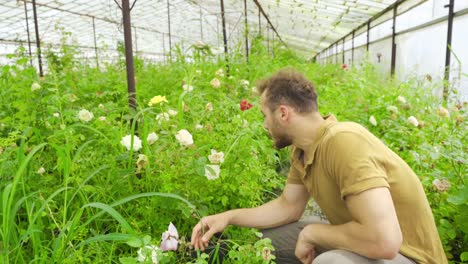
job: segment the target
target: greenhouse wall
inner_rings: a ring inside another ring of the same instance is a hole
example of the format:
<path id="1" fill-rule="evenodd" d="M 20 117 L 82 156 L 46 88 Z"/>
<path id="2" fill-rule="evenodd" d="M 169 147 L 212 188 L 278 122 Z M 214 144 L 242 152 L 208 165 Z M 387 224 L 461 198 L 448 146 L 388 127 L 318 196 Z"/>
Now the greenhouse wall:
<path id="1" fill-rule="evenodd" d="M 396 18 L 395 41 L 396 45 L 395 70 L 395 75 L 398 79 L 403 80 L 412 77 L 424 78 L 428 81 L 438 85 L 432 92 L 437 95 L 442 95 L 445 63 L 448 23 L 448 8 L 444 7 L 448 1 L 436 0 L 428 1 L 408 1 L 398 7 L 398 14 Z M 342 59 L 342 42 L 339 41 L 318 55 L 316 60 L 320 63 L 345 63 L 358 66 L 362 62 L 369 61 L 385 76 L 389 76 L 391 72 L 392 40 L 393 9 L 370 21 L 370 31 L 367 33 L 367 26 L 360 27 L 355 33 L 354 42 L 351 36 L 345 37 L 345 60 Z M 468 1 L 456 1 L 454 10 L 455 14 L 453 24 L 450 71 L 449 81 L 453 90 L 457 91 L 462 101 L 468 101 L 468 49 L 468 33 L 466 27 L 468 23 Z M 369 33 L 369 50 L 367 51 L 367 35 Z M 354 59 L 352 56 L 354 45 Z"/>

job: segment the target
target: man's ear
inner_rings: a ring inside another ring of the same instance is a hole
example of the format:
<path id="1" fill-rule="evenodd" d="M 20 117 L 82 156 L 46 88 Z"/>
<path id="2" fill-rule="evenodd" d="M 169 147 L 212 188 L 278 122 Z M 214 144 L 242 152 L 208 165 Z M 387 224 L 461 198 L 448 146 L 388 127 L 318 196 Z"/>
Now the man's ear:
<path id="1" fill-rule="evenodd" d="M 278 110 L 280 117 L 281 120 L 285 121 L 289 119 L 289 113 L 290 115 L 288 107 L 284 105 L 280 105 L 278 109 Z"/>

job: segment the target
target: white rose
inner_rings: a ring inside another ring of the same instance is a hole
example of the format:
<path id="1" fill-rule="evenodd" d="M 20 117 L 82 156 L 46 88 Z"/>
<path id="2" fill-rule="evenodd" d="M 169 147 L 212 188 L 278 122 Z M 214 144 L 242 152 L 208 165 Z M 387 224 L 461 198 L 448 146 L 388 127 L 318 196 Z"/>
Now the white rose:
<path id="1" fill-rule="evenodd" d="M 432 183 L 434 188 L 439 191 L 442 192 L 444 192 L 450 189 L 451 185 L 450 182 L 444 179 L 440 180 L 439 179 L 435 179 Z"/>
<path id="2" fill-rule="evenodd" d="M 210 83 L 212 86 L 212 87 L 217 88 L 219 88 L 221 86 L 221 82 L 216 78 L 212 79 Z"/>
<path id="3" fill-rule="evenodd" d="M 104 108 L 104 106 L 101 102 L 98 106 L 100 108 Z"/>
<path id="4" fill-rule="evenodd" d="M 224 76 L 223 69 L 222 68 L 218 69 L 215 73 L 215 75 L 222 77 Z"/>
<path id="5" fill-rule="evenodd" d="M 81 121 L 86 122 L 88 122 L 92 120 L 94 116 L 93 113 L 85 109 L 83 109 L 78 112 L 78 117 Z"/>
<path id="6" fill-rule="evenodd" d="M 369 119 L 369 121 L 373 126 L 377 126 L 377 122 L 374 116 L 372 114 Z"/>
<path id="7" fill-rule="evenodd" d="M 45 173 L 45 168 L 44 167 L 40 167 L 37 171 L 37 173 L 42 175 L 43 174 Z"/>
<path id="8" fill-rule="evenodd" d="M 36 82 L 34 82 L 31 86 L 31 91 L 33 91 L 33 92 L 37 90 L 40 90 L 41 88 L 41 86 Z"/>
<path id="9" fill-rule="evenodd" d="M 142 147 L 142 142 L 139 138 L 138 136 L 134 135 L 133 138 L 133 150 L 135 151 L 139 151 Z M 129 150 L 131 149 L 131 135 L 125 135 L 127 136 L 123 137 L 120 143 Z"/>
<path id="10" fill-rule="evenodd" d="M 141 172 L 144 168 L 145 169 L 149 162 L 148 158 L 147 156 L 143 154 L 139 154 L 138 157 L 136 164 L 137 166 L 137 173 Z"/>
<path id="11" fill-rule="evenodd" d="M 175 136 L 178 141 L 179 141 L 181 145 L 185 147 L 193 144 L 193 139 L 191 134 L 185 129 L 181 129 L 183 130 L 179 130 Z"/>
<path id="12" fill-rule="evenodd" d="M 157 113 L 156 119 L 158 122 L 158 124 L 161 124 L 163 120 L 164 121 L 169 121 L 170 119 L 170 117 L 168 113 L 159 113 L 158 115 Z"/>
<path id="13" fill-rule="evenodd" d="M 60 118 L 60 114 L 57 112 L 53 114 L 53 116 L 58 118 L 59 116 Z"/>
<path id="14" fill-rule="evenodd" d="M 222 152 L 217 152 L 216 150 L 212 149 L 211 151 L 211 155 L 208 156 L 208 160 L 209 159 L 211 163 L 215 164 L 219 164 L 224 162 L 224 153 Z"/>
<path id="15" fill-rule="evenodd" d="M 174 116 L 178 114 L 178 112 L 174 110 L 170 109 L 169 109 L 167 113 L 171 116 Z"/>
<path id="16" fill-rule="evenodd" d="M 398 108 L 396 106 L 390 105 L 386 108 L 389 112 L 394 113 L 398 113 Z"/>
<path id="17" fill-rule="evenodd" d="M 400 103 L 405 104 L 406 102 L 406 101 L 405 97 L 402 96 L 398 96 L 397 99 Z"/>
<path id="18" fill-rule="evenodd" d="M 205 175 L 208 179 L 209 180 L 214 180 L 218 178 L 219 178 L 220 170 L 220 166 L 218 165 L 205 165 Z"/>
<path id="19" fill-rule="evenodd" d="M 205 109 L 205 110 L 209 111 L 213 111 L 213 106 L 211 102 L 210 102 L 206 104 Z"/>
<path id="20" fill-rule="evenodd" d="M 151 145 L 155 143 L 159 138 L 157 134 L 155 132 L 151 132 L 153 133 L 148 134 L 147 139 L 148 144 Z"/>
<path id="21" fill-rule="evenodd" d="M 411 116 L 408 118 L 408 122 L 414 126 L 417 127 L 419 124 L 418 120 L 413 116 Z"/>
<path id="22" fill-rule="evenodd" d="M 193 91 L 193 86 L 185 84 L 182 86 L 182 87 L 184 91 L 191 92 Z"/>
<path id="23" fill-rule="evenodd" d="M 445 108 L 441 106 L 437 111 L 438 115 L 441 117 L 446 117 L 446 118 L 450 117 L 450 115 L 449 111 Z"/>
<path id="24" fill-rule="evenodd" d="M 137 253 L 138 254 L 137 261 L 146 263 L 150 260 L 151 260 L 153 264 L 158 264 L 157 250 L 159 250 L 159 248 L 157 246 L 153 245 L 147 245 L 142 248 L 139 249 Z"/>

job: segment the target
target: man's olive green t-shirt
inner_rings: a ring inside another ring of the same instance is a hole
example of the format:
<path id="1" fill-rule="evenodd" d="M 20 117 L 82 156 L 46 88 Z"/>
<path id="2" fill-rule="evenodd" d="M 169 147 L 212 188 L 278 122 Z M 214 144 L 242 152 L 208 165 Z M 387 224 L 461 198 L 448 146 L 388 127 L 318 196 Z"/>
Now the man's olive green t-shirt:
<path id="1" fill-rule="evenodd" d="M 390 190 L 403 236 L 403 242 L 400 250 L 401 254 L 410 258 L 419 263 L 443 264 L 447 262 L 430 207 L 420 180 L 408 165 L 397 155 L 366 129 L 358 124 L 350 122 L 338 122 L 332 114 L 325 121 L 316 134 L 314 141 L 309 150 L 309 155 L 305 161 L 302 159 L 303 151 L 292 146 L 291 151 L 291 166 L 287 182 L 293 184 L 304 184 L 312 198 L 316 201 L 332 225 L 343 224 L 353 220 L 346 206 L 344 199 L 349 195 L 355 195 L 370 189 L 380 187 L 386 187 Z"/>

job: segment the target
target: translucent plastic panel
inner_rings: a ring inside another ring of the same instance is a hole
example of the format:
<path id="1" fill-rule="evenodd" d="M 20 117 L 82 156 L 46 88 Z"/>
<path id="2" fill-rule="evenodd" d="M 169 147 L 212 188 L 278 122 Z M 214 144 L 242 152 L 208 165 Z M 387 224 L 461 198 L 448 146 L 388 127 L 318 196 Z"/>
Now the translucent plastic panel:
<path id="1" fill-rule="evenodd" d="M 430 0 L 398 16 L 396 23 L 396 28 L 397 32 L 399 32 L 433 20 L 448 15 L 448 9 L 443 7 L 448 1 L 434 0 Z"/>
<path id="2" fill-rule="evenodd" d="M 354 56 L 353 67 L 357 67 L 367 59 L 367 53 L 365 45 L 364 47 L 358 48 L 357 47 L 354 51 Z"/>
<path id="3" fill-rule="evenodd" d="M 357 47 L 364 45 L 366 45 L 367 41 L 367 31 L 364 32 L 359 35 L 356 35 L 355 38 L 354 42 L 354 46 Z"/>
<path id="4" fill-rule="evenodd" d="M 467 30 L 466 26 L 468 25 L 468 14 L 463 16 L 454 18 L 453 30 L 452 43 L 452 47 L 453 53 L 451 57 L 451 69 L 450 78 L 452 83 L 457 84 L 457 86 L 461 99 L 468 102 L 468 49 L 465 47 L 468 47 L 468 34 L 466 34 Z M 459 63 L 455 57 L 455 54 L 460 61 Z"/>
<path id="5" fill-rule="evenodd" d="M 352 37 L 348 37 L 347 39 L 346 37 L 344 48 L 345 46 L 345 50 L 350 50 L 352 47 L 352 43 L 353 45 L 352 41 Z"/>
<path id="6" fill-rule="evenodd" d="M 352 63 L 352 52 L 353 51 L 349 50 L 345 52 L 345 63 L 349 65 L 353 64 Z"/>
<path id="7" fill-rule="evenodd" d="M 392 33 L 393 20 L 389 20 L 385 22 L 376 26 L 376 27 L 371 28 L 370 33 L 370 42 L 391 35 Z"/>
<path id="8" fill-rule="evenodd" d="M 466 0 L 457 0 L 459 1 L 455 1 L 455 6 L 454 11 L 457 12 L 464 9 L 468 8 L 468 1 Z"/>
<path id="9" fill-rule="evenodd" d="M 365 25 L 357 29 L 356 28 L 355 36 L 356 36 L 362 33 L 367 32 L 367 24 L 365 24 Z"/>
<path id="10" fill-rule="evenodd" d="M 390 72 L 391 64 L 391 39 L 387 39 L 385 40 L 370 44 L 369 49 L 369 60 L 383 76 L 389 76 Z"/>
<path id="11" fill-rule="evenodd" d="M 371 22 L 371 27 L 375 27 L 373 26 L 380 24 L 384 22 L 392 19 L 393 17 L 393 9 L 386 12 L 381 16 L 372 21 Z"/>
<path id="12" fill-rule="evenodd" d="M 409 76 L 423 76 L 430 75 L 434 81 L 439 81 L 443 78 L 446 46 L 447 22 L 442 22 L 428 27 L 397 36 L 396 41 L 397 46 L 396 61 L 396 74 L 398 78 L 403 79 Z"/>

